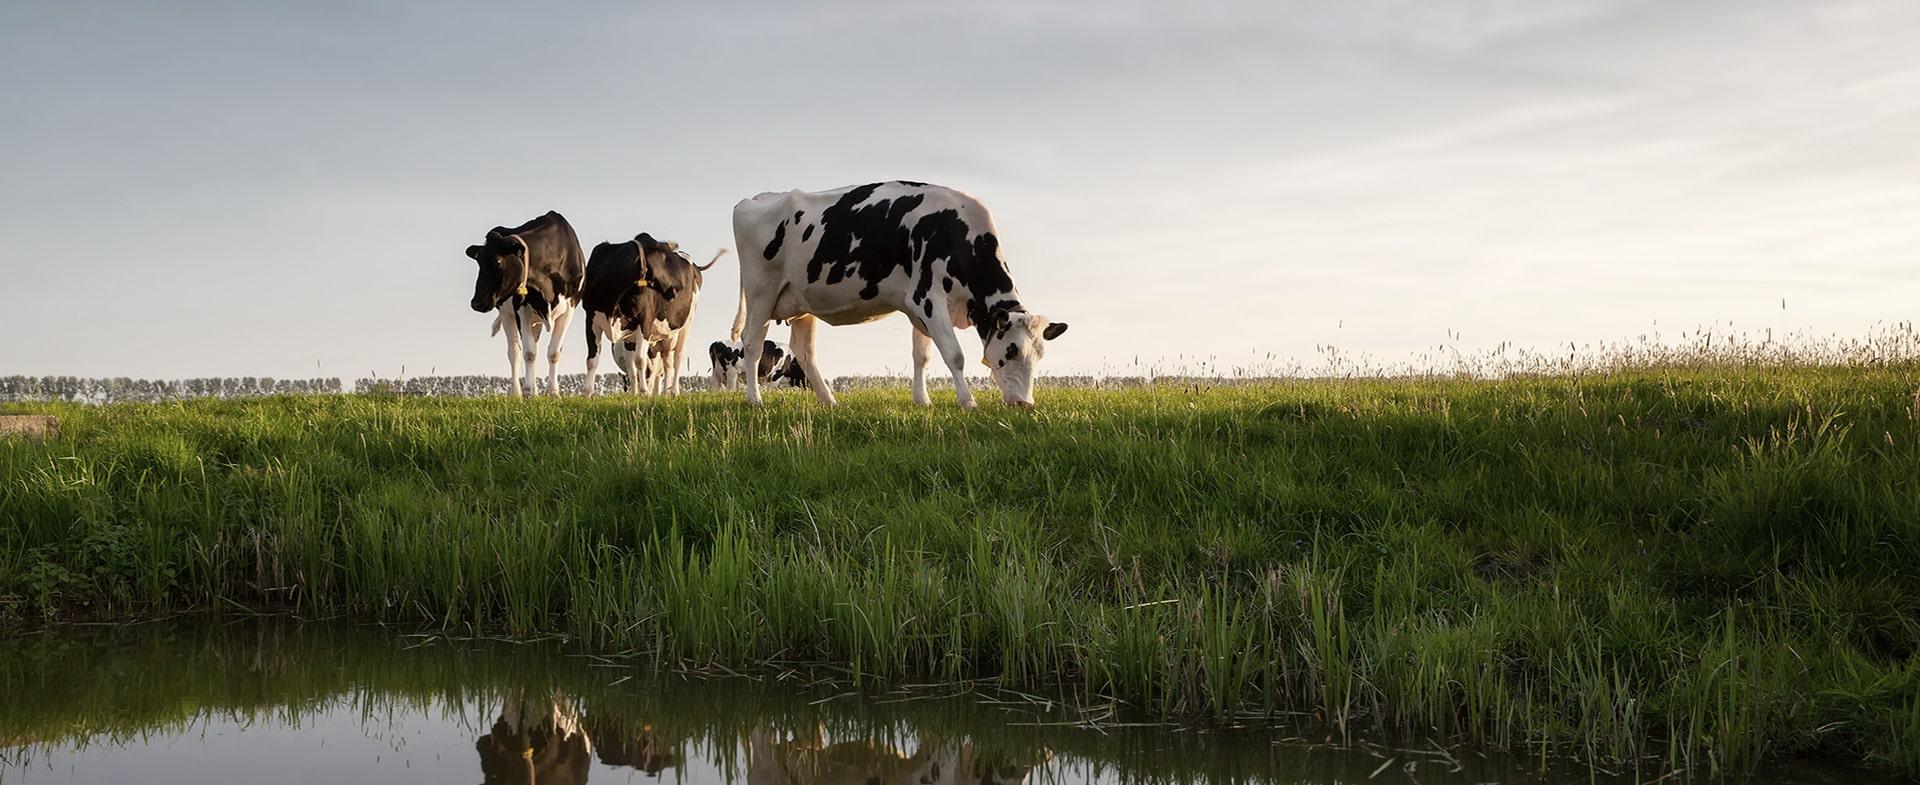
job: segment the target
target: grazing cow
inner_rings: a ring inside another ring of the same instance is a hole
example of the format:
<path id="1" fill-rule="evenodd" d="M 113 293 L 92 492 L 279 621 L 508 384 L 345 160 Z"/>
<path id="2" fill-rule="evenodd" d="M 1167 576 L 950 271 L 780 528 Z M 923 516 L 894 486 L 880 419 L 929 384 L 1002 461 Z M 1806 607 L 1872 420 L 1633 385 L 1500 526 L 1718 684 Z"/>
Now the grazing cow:
<path id="1" fill-rule="evenodd" d="M 551 329 L 548 357 L 547 389 L 550 395 L 558 395 L 557 367 L 563 344 L 565 331 L 580 300 L 584 269 L 583 255 L 575 231 L 561 215 L 551 211 L 516 228 L 494 227 L 480 245 L 469 246 L 465 253 L 479 265 L 471 307 L 477 312 L 498 311 L 493 331 L 505 330 L 514 396 L 523 395 L 522 370 L 525 394 L 538 394 L 535 379 L 535 351 L 542 326 Z"/>
<path id="2" fill-rule="evenodd" d="M 837 325 L 864 323 L 901 311 L 913 322 L 914 402 L 929 406 L 925 375 L 929 344 L 937 346 L 953 377 L 960 407 L 976 406 L 965 379 L 965 354 L 956 330 L 974 326 L 983 342 L 986 362 L 1006 404 L 1031 407 L 1034 367 L 1047 342 L 1062 335 L 1068 326 L 1025 310 L 1003 260 L 987 209 L 972 196 L 944 187 L 903 180 L 814 192 L 764 193 L 738 203 L 733 210 L 734 237 L 741 252 L 741 304 L 733 334 L 745 336 L 745 365 L 757 366 L 770 320 L 785 319 L 791 324 L 790 346 L 822 404 L 833 405 L 834 398 L 814 354 L 815 320 Z M 747 376 L 747 400 L 761 403 L 757 377 Z"/>
<path id="3" fill-rule="evenodd" d="M 760 382 L 783 382 L 793 387 L 807 387 L 805 372 L 786 347 L 774 341 L 766 340 L 757 366 Z M 712 378 L 716 388 L 730 390 L 744 379 L 744 343 L 737 338 L 730 341 L 714 341 L 709 348 Z"/>
<path id="4" fill-rule="evenodd" d="M 594 395 L 601 338 L 611 341 L 616 364 L 629 375 L 630 392 L 678 392 L 678 372 L 704 272 L 727 252 L 723 248 L 706 266 L 692 264 L 674 243 L 658 241 L 644 232 L 628 243 L 598 243 L 587 262 L 582 300 L 586 315 L 587 364 L 586 395 Z"/>

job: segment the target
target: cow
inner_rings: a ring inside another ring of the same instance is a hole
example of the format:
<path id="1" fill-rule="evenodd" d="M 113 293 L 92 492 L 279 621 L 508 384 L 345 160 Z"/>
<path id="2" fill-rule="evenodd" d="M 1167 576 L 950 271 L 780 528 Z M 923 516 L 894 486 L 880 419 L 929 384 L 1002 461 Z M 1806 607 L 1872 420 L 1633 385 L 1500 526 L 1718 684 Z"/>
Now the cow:
<path id="1" fill-rule="evenodd" d="M 721 249 L 705 266 L 693 264 L 674 243 L 659 241 L 644 232 L 628 242 L 597 244 L 587 262 L 582 300 L 586 315 L 587 369 L 585 394 L 594 395 L 601 338 L 611 341 L 616 364 L 629 375 L 630 392 L 678 392 L 678 370 L 705 269 L 709 269 L 728 251 Z"/>
<path id="2" fill-rule="evenodd" d="M 972 325 L 983 343 L 985 361 L 1005 404 L 1031 408 L 1035 364 L 1043 355 L 1046 343 L 1061 336 L 1069 325 L 1027 311 L 1006 268 L 988 211 L 977 199 L 954 189 L 913 181 L 890 181 L 817 192 L 763 193 L 735 204 L 732 215 L 736 246 L 741 249 L 741 302 L 733 332 L 745 340 L 744 364 L 757 367 L 770 320 L 785 319 L 791 325 L 790 346 L 821 404 L 831 406 L 836 402 L 813 352 L 816 320 L 840 326 L 874 321 L 900 311 L 913 323 L 913 401 L 920 406 L 930 405 L 924 376 L 930 345 L 937 346 L 955 382 L 958 403 L 963 409 L 976 407 L 965 377 L 965 355 L 957 331 Z M 751 405 L 762 403 L 757 376 L 746 376 L 746 397 Z"/>
<path id="3" fill-rule="evenodd" d="M 524 395 L 537 394 L 535 375 L 535 352 L 542 326 L 553 332 L 548 348 L 547 394 L 558 395 L 557 369 L 566 330 L 580 301 L 585 270 L 584 256 L 573 228 L 559 213 L 550 211 L 515 228 L 497 227 L 489 231 L 482 244 L 467 247 L 466 254 L 479 265 L 471 307 L 476 312 L 498 311 L 493 330 L 498 334 L 504 327 L 514 396 L 523 396 L 522 373 L 524 368 Z"/>
<path id="4" fill-rule="evenodd" d="M 807 387 L 805 372 L 784 345 L 766 340 L 757 367 L 761 382 L 783 382 L 793 387 Z M 736 338 L 729 341 L 715 341 L 710 344 L 709 351 L 712 379 L 716 389 L 730 390 L 744 378 L 744 343 Z"/>

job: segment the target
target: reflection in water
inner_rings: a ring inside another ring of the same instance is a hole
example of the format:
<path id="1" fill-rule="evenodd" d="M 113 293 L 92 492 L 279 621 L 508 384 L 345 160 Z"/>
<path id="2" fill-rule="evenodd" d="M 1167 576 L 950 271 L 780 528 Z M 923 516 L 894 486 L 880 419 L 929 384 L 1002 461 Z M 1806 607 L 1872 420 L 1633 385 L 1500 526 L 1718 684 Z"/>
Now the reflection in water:
<path id="1" fill-rule="evenodd" d="M 672 746 L 662 734 L 656 732 L 652 724 L 619 718 L 595 715 L 587 718 L 586 727 L 590 736 L 599 740 L 597 750 L 600 763 L 614 767 L 629 767 L 656 778 L 680 759 Z"/>
<path id="2" fill-rule="evenodd" d="M 1464 750 L 1454 753 L 1428 741 L 1340 749 L 1286 742 L 1294 733 L 1274 726 L 1236 732 L 1180 732 L 1164 727 L 1076 726 L 1073 713 L 971 694 L 941 698 L 908 690 L 863 698 L 832 685 L 768 684 L 745 679 L 654 678 L 642 662 L 565 652 L 554 646 L 392 636 L 380 630 L 256 620 L 221 623 L 201 620 L 133 627 L 65 629 L 18 636 L 0 649 L 0 783 L 277 781 L 474 783 L 475 753 L 482 783 L 608 783 L 667 778 L 688 785 L 1041 785 L 1084 782 L 1117 785 L 1420 783 L 1621 783 L 1652 780 L 1668 770 L 1602 774 L 1559 757 L 1518 759 Z M 1890 778 L 1798 768 L 1754 779 L 1765 783 L 1892 782 Z"/>
<path id="3" fill-rule="evenodd" d="M 746 749 L 748 785 L 1008 785 L 1023 785 L 1034 768 L 1052 756 L 1050 751 L 1041 750 L 1038 758 L 1018 763 L 1005 754 L 983 754 L 969 741 L 922 740 L 911 755 L 903 754 L 888 745 L 871 740 L 824 744 L 824 734 L 816 728 L 804 738 L 778 739 L 770 729 L 760 727 L 751 733 Z"/>
<path id="4" fill-rule="evenodd" d="M 580 714 L 573 702 L 557 694 L 544 700 L 534 701 L 522 696 L 507 699 L 491 730 L 476 741 L 485 783 L 575 785 L 586 782 L 592 754 L 592 743 L 582 727 Z"/>

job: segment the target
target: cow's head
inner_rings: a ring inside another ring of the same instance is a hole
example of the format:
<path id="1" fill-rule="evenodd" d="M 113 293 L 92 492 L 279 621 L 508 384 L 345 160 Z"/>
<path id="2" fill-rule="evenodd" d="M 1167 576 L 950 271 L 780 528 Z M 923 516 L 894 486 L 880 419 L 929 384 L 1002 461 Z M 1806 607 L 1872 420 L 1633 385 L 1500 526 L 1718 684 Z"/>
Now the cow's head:
<path id="1" fill-rule="evenodd" d="M 1032 392 L 1037 361 L 1043 358 L 1046 344 L 1066 332 L 1068 325 L 1063 322 L 1052 322 L 1043 316 L 1026 312 L 995 309 L 992 325 L 986 336 L 984 360 L 1007 405 L 1029 407 L 1034 405 Z"/>
<path id="2" fill-rule="evenodd" d="M 467 247 L 466 254 L 479 265 L 474 294 L 470 305 L 477 313 L 492 310 L 516 294 L 525 295 L 528 275 L 528 248 L 521 238 L 496 231 L 488 233 L 484 244 Z"/>
<path id="3" fill-rule="evenodd" d="M 635 242 L 638 247 L 637 269 L 638 273 L 637 287 L 641 289 L 651 289 L 663 299 L 672 300 L 680 293 L 679 288 L 661 279 L 662 267 L 672 263 L 668 256 L 676 252 L 678 244 L 668 241 L 656 241 L 649 234 L 643 233 L 635 237 Z"/>

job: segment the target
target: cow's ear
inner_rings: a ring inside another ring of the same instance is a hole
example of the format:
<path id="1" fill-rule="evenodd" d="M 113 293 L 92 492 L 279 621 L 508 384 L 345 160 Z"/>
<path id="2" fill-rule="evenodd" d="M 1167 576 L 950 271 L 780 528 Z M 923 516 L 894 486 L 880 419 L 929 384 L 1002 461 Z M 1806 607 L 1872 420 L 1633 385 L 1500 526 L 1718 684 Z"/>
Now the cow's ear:
<path id="1" fill-rule="evenodd" d="M 469 257 L 477 261 L 481 252 L 485 249 L 485 246 L 479 245 L 467 246 L 465 254 Z"/>
<path id="2" fill-rule="evenodd" d="M 1046 340 L 1054 340 L 1066 332 L 1068 328 L 1068 324 L 1063 322 L 1057 322 L 1051 324 L 1044 329 L 1042 337 Z"/>

